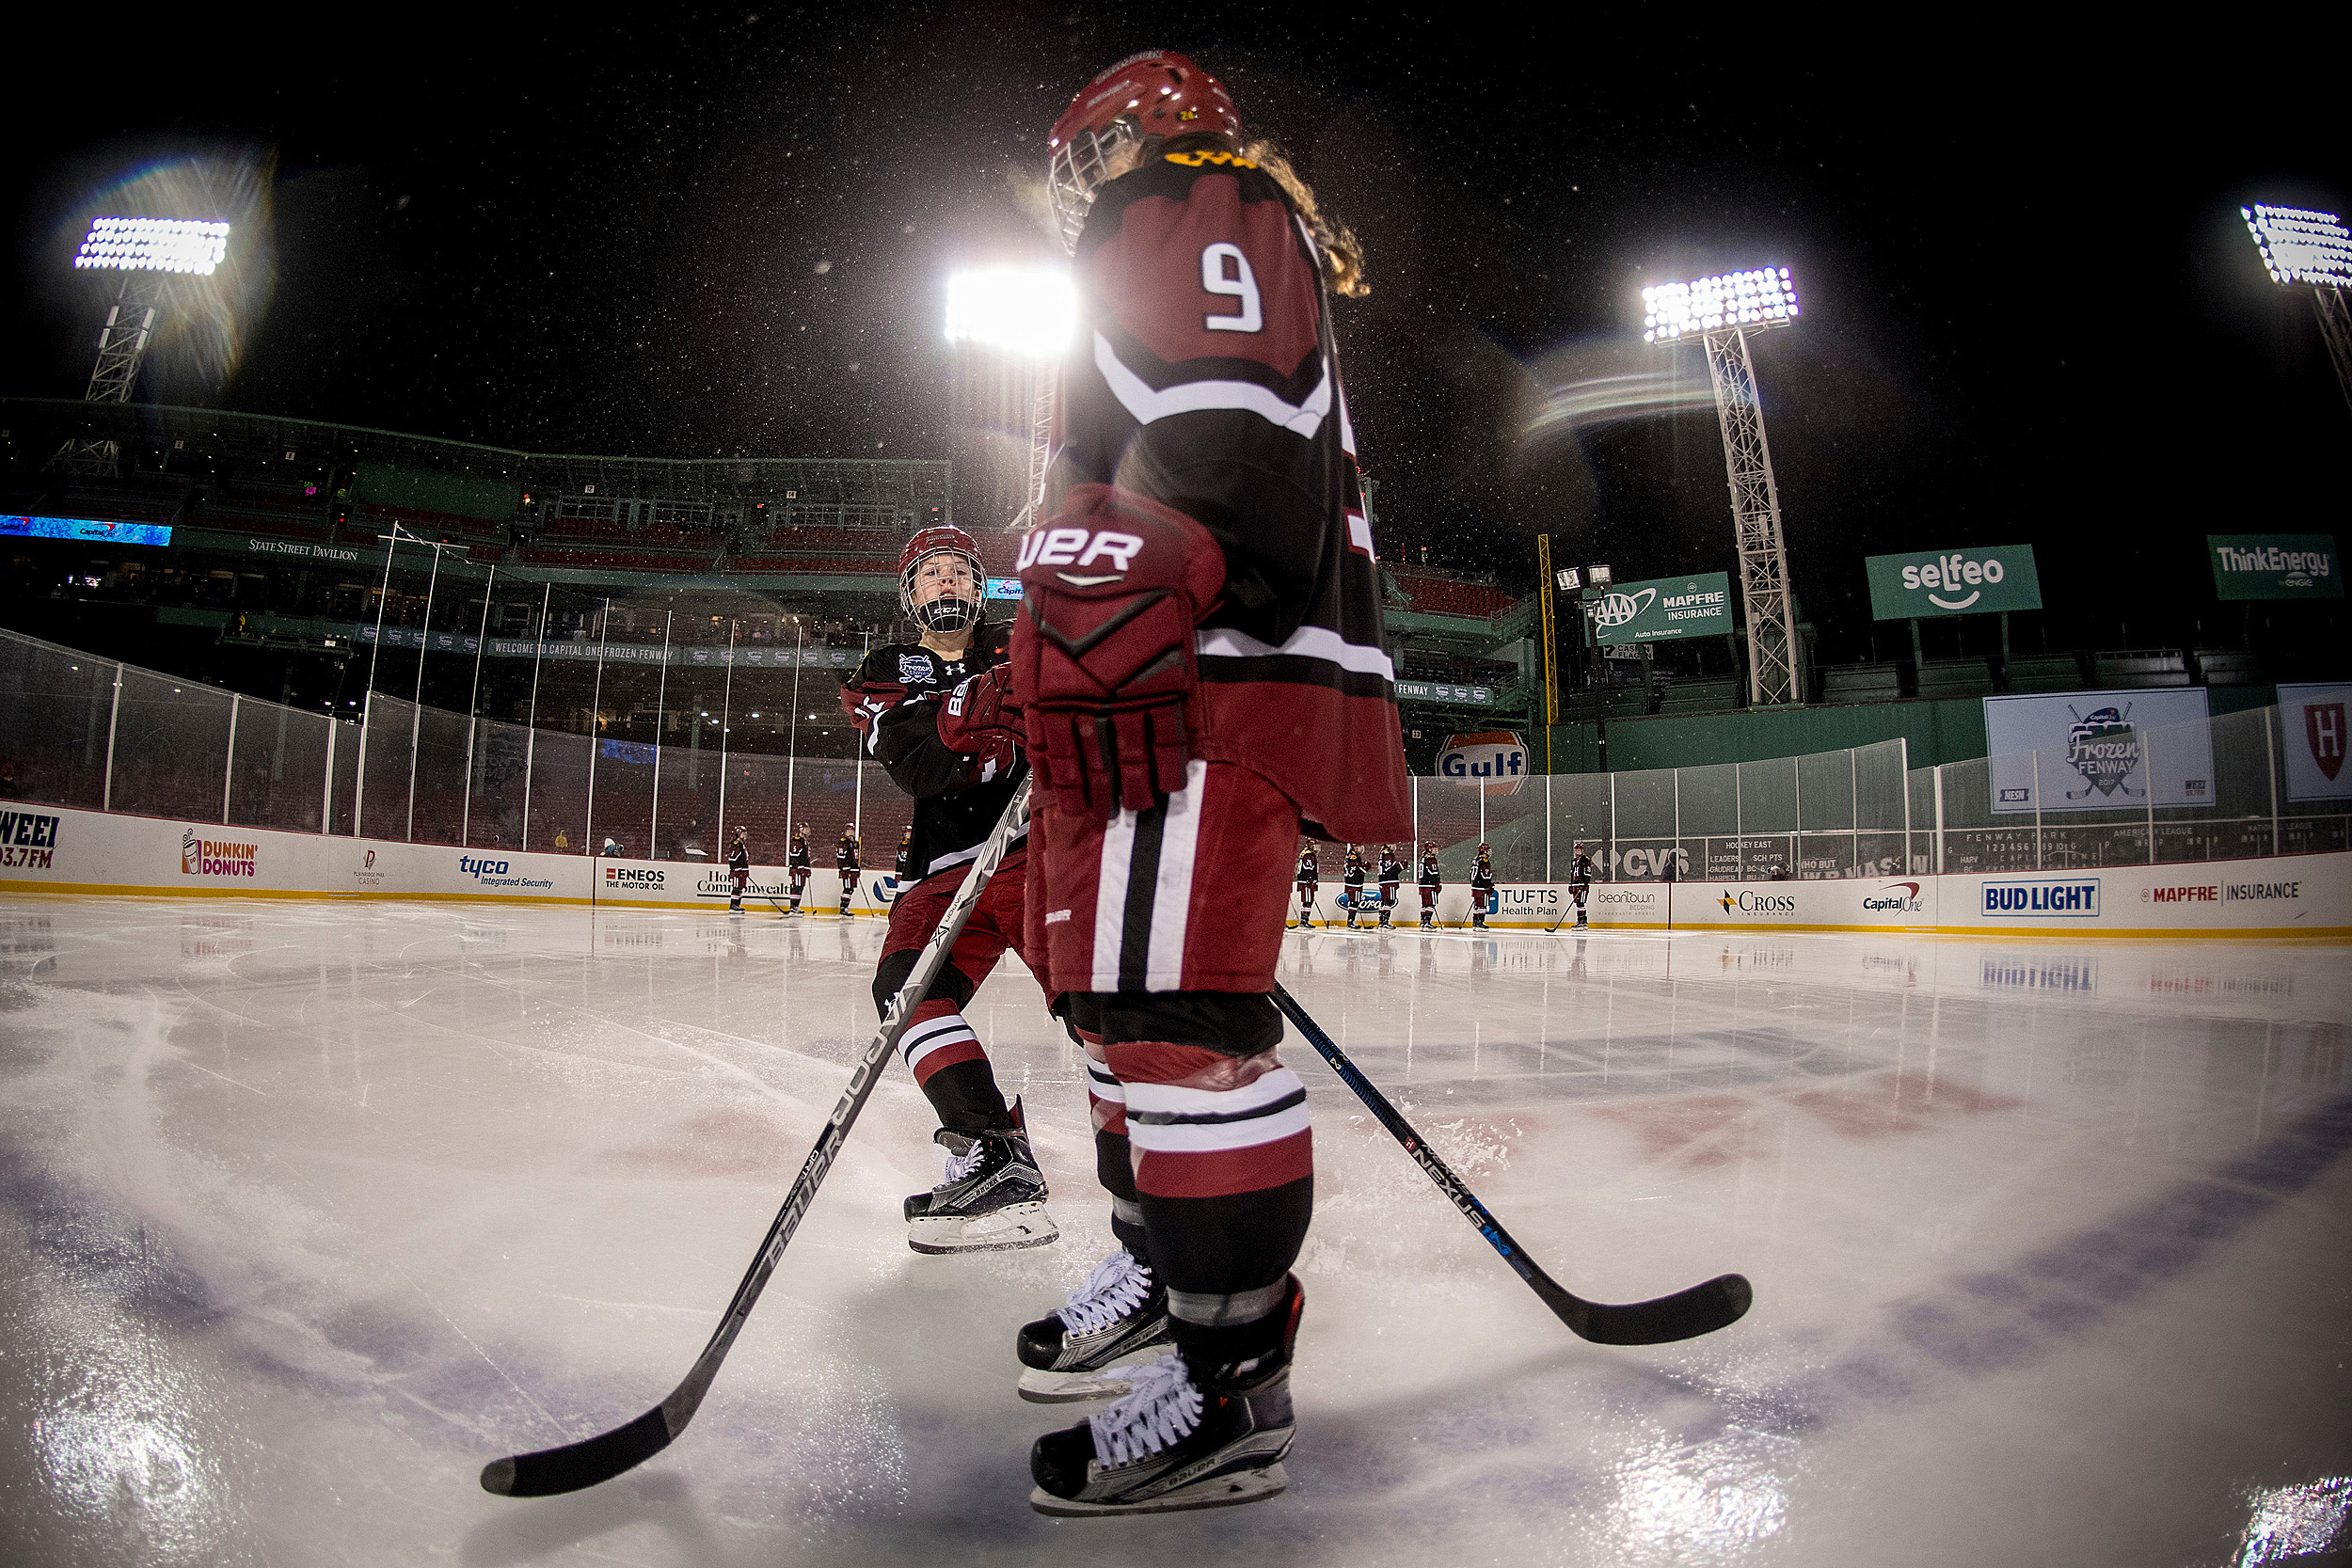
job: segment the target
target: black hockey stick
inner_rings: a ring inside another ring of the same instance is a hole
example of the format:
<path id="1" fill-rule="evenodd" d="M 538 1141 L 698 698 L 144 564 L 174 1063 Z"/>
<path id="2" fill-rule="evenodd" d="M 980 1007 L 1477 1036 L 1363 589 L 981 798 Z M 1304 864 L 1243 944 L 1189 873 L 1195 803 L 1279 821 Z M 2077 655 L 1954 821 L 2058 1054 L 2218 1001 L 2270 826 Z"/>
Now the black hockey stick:
<path id="1" fill-rule="evenodd" d="M 1574 1333 L 1592 1342 L 1621 1345 L 1651 1344 L 1689 1339 L 1724 1328 L 1742 1317 L 1752 1303 L 1752 1286 L 1741 1275 L 1727 1274 L 1674 1294 L 1644 1302 L 1617 1305 L 1587 1301 L 1562 1288 L 1538 1267 L 1325 1032 L 1279 983 L 1272 997 L 1281 1011 L 1383 1124 L 1495 1250 Z"/>
<path id="2" fill-rule="evenodd" d="M 998 868 L 1012 839 L 1025 824 L 1028 784 L 1025 781 L 1009 803 L 973 867 L 867 1046 L 716 1329 L 686 1377 L 660 1404 L 623 1426 L 577 1443 L 496 1460 L 484 1467 L 480 1482 L 488 1493 L 513 1497 L 542 1497 L 579 1491 L 617 1476 L 662 1450 L 683 1432 L 701 1402 L 880 1077 L 881 1069 L 939 972 L 983 889 Z"/>

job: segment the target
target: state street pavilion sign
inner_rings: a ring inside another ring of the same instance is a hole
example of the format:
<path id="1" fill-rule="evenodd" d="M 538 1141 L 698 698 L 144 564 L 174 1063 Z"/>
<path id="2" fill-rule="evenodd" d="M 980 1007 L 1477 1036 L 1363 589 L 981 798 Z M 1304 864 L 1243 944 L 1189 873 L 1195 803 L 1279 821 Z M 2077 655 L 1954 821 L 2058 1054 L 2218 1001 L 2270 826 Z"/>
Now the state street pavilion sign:
<path id="1" fill-rule="evenodd" d="M 1721 572 L 1619 584 L 1597 600 L 1587 600 L 1597 641 L 1603 645 L 1643 643 L 1707 635 L 1727 635 L 1733 631 L 1728 575 Z"/>
<path id="2" fill-rule="evenodd" d="M 2289 599 L 2344 598 L 2341 557 L 2330 535 L 2228 535 L 2207 537 L 2217 598 L 2224 601 Z"/>
<path id="3" fill-rule="evenodd" d="M 2042 607 L 2032 548 L 2029 545 L 1882 555 L 1865 558 L 1874 619 L 1894 620 L 2038 610 Z"/>

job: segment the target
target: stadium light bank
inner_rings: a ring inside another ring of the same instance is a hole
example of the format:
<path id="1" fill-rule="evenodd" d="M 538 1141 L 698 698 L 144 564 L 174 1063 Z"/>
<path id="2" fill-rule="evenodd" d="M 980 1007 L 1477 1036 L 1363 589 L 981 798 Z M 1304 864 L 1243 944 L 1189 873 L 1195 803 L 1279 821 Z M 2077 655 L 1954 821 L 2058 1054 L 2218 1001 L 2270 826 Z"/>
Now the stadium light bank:
<path id="1" fill-rule="evenodd" d="M 1722 432 L 1741 569 L 1742 601 L 1748 633 L 1750 700 L 1756 705 L 1804 701 L 1780 511 L 1747 340 L 1749 333 L 1792 325 L 1800 312 L 1795 285 L 1788 267 L 1765 267 L 1644 288 L 1644 341 L 1667 346 L 1697 338 L 1705 349 Z"/>
<path id="2" fill-rule="evenodd" d="M 2352 287 L 2352 233 L 2339 214 L 2312 210 L 2256 204 L 2240 210 L 2272 281 L 2283 288 L 2309 289 L 2328 349 L 2347 404 L 2352 405 L 2352 302 L 2347 302 L 2346 290 Z"/>
<path id="3" fill-rule="evenodd" d="M 1030 414 L 1030 438 L 1022 488 L 1024 502 L 1006 527 L 1009 532 L 1025 531 L 1041 499 L 1053 416 L 1056 378 L 1045 367 L 1069 350 L 1077 334 L 1077 307 L 1073 283 L 1064 267 L 982 268 L 950 275 L 946 288 L 946 335 L 949 341 L 993 347 L 1026 363 Z"/>
<path id="4" fill-rule="evenodd" d="M 98 336 L 97 356 L 85 401 L 106 403 L 129 403 L 164 300 L 164 286 L 168 277 L 211 277 L 226 259 L 231 226 L 224 221 L 104 216 L 94 219 L 72 263 L 77 271 L 120 272 L 123 279 Z M 74 475 L 116 475 L 119 467 L 118 444 L 110 439 L 72 438 L 58 450 L 52 465 Z"/>

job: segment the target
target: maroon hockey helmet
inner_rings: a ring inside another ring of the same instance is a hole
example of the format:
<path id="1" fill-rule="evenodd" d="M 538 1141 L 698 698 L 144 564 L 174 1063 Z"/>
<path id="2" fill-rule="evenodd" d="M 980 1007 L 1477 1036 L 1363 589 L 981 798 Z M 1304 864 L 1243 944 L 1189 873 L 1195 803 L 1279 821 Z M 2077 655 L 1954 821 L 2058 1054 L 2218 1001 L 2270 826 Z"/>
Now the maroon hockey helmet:
<path id="1" fill-rule="evenodd" d="M 1049 195 L 1064 246 L 1073 249 L 1113 155 L 1125 144 L 1199 132 L 1239 135 L 1239 115 L 1223 85 L 1184 55 L 1171 51 L 1150 50 L 1128 55 L 1096 75 L 1078 93 L 1049 133 Z"/>
<path id="2" fill-rule="evenodd" d="M 975 538 L 953 524 L 921 529 L 908 538 L 899 557 L 900 601 L 902 609 L 925 630 L 956 631 L 977 624 L 982 617 L 980 596 L 984 593 L 985 570 Z M 925 562 L 945 553 L 961 559 L 970 571 L 973 598 L 943 594 L 918 607 L 914 598 L 916 577 Z"/>

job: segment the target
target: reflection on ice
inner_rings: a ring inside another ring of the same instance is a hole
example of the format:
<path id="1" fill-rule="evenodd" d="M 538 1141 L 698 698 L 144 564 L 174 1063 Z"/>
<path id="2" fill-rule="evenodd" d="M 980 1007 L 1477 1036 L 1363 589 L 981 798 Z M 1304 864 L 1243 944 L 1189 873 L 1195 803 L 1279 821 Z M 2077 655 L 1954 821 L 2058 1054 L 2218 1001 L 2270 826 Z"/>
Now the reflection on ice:
<path id="1" fill-rule="evenodd" d="M 1109 1244 L 1077 1057 L 1010 962 L 966 1009 L 1027 1112 L 1065 1241 L 1035 1252 L 921 1259 L 905 1249 L 898 1201 L 937 1176 L 929 1111 L 901 1071 L 885 1079 L 691 1433 L 639 1474 L 580 1497 L 522 1506 L 479 1493 L 482 1461 L 625 1421 L 671 1386 L 708 1332 L 871 1025 L 872 923 L 454 907 L 53 900 L 0 907 L 0 1561 L 741 1564 L 1130 1561 L 1163 1568 L 1250 1554 L 1294 1563 L 1882 1564 L 1889 1539 L 1962 1543 L 1964 1561 L 2271 1562 L 2343 1534 L 2344 1481 L 2245 1493 L 2245 1479 L 2352 1475 L 2340 1303 L 2351 1291 L 2352 1115 L 2343 1048 L 2352 992 L 2341 950 L 2251 943 L 2038 942 L 1774 934 L 1300 933 L 1283 942 L 1284 982 L 1547 1267 L 1580 1294 L 1638 1300 L 1735 1268 L 1756 1282 L 1756 1308 L 1732 1331 L 1684 1345 L 1613 1350 L 1568 1336 L 1301 1043 L 1291 1044 L 1316 1115 L 1316 1217 L 1309 1240 L 1292 1493 L 1261 1507 L 1101 1529 L 1041 1521 L 1025 1507 L 1027 1444 L 1058 1418 L 1014 1398 L 1008 1336 L 1074 1286 Z"/>
<path id="2" fill-rule="evenodd" d="M 2352 1510 L 2352 1478 L 2333 1477 L 2304 1484 L 2254 1491 L 2252 1497 L 2252 1516 L 2246 1528 L 2237 1565 L 2244 1568 L 2327 1551 L 2336 1542 Z"/>

